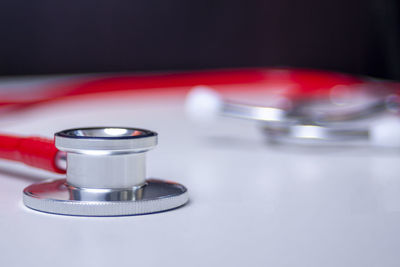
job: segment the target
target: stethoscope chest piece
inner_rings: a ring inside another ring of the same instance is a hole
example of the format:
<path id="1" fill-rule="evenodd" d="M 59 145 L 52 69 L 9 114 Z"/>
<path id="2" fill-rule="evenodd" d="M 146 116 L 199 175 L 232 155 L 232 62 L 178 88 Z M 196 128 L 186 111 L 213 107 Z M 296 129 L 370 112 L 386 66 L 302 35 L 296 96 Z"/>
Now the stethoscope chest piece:
<path id="1" fill-rule="evenodd" d="M 183 205 L 188 201 L 187 189 L 182 185 L 172 182 L 153 179 L 146 179 L 145 166 L 145 153 L 157 145 L 157 134 L 147 130 L 131 128 L 95 128 L 73 129 L 56 133 L 55 138 L 56 147 L 61 151 L 66 152 L 67 178 L 31 185 L 24 189 L 23 201 L 26 206 L 39 211 L 58 214 L 85 216 L 114 216 L 148 214 L 173 209 Z"/>

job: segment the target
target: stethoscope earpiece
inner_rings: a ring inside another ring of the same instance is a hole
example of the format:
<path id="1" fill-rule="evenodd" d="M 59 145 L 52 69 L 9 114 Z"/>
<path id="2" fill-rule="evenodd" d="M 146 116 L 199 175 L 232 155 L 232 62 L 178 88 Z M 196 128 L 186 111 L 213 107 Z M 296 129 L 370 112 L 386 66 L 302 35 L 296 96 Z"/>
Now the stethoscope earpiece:
<path id="1" fill-rule="evenodd" d="M 145 153 L 157 145 L 157 133 L 142 129 L 128 128 L 104 127 L 102 128 L 94 128 L 72 129 L 59 132 L 55 134 L 55 144 L 58 149 L 66 153 L 67 168 L 67 178 L 31 185 L 24 189 L 24 195 L 23 200 L 25 205 L 35 210 L 57 214 L 87 216 L 113 216 L 145 214 L 169 210 L 184 205 L 188 200 L 187 188 L 176 183 L 152 179 L 146 179 L 145 160 Z"/>

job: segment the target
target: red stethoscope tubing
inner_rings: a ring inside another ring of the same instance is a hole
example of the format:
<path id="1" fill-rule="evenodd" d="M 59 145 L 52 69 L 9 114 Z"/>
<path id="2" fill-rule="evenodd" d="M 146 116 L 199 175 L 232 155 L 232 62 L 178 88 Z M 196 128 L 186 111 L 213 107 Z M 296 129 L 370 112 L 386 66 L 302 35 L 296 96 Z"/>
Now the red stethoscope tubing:
<path id="1" fill-rule="evenodd" d="M 185 91 L 196 85 L 217 86 L 222 86 L 229 90 L 243 90 L 239 87 L 229 88 L 229 85 L 248 85 L 267 86 L 294 85 L 287 93 L 293 98 L 302 98 L 319 97 L 326 94 L 332 87 L 339 85 L 349 86 L 350 85 L 362 85 L 370 82 L 350 75 L 338 73 L 315 70 L 307 70 L 274 68 L 272 69 L 258 69 L 228 70 L 154 74 L 138 75 L 122 75 L 99 78 L 93 77 L 82 78 L 69 82 L 56 83 L 49 86 L 48 90 L 32 91 L 31 96 L 29 92 L 25 93 L 23 99 L 19 93 L 10 97 L 10 94 L 0 96 L 0 106 L 27 105 L 33 105 L 48 101 L 60 100 L 65 98 L 85 95 L 115 92 L 124 92 L 146 93 L 150 90 L 157 90 L 157 93 L 167 92 L 171 94 L 171 88 L 180 91 Z"/>
<path id="2" fill-rule="evenodd" d="M 3 159 L 20 162 L 33 167 L 57 173 L 65 173 L 65 170 L 58 168 L 55 161 L 58 151 L 54 144 L 54 140 L 38 137 L 21 137 L 6 135 L 0 135 L 0 158 Z"/>
<path id="3" fill-rule="evenodd" d="M 304 99 L 317 98 L 326 96 L 331 88 L 339 85 L 350 86 L 366 85 L 377 82 L 364 80 L 353 76 L 338 73 L 312 70 L 282 69 L 249 69 L 245 70 L 227 70 L 158 74 L 117 76 L 102 78 L 87 78 L 76 81 L 53 85 L 40 96 L 32 95 L 31 99 L 26 94 L 22 100 L 17 96 L 13 97 L 7 96 L 7 100 L 0 101 L 0 107 L 19 106 L 23 107 L 66 98 L 101 93 L 112 93 L 125 91 L 139 93 L 157 89 L 157 93 L 171 92 L 166 88 L 175 88 L 175 90 L 187 90 L 196 85 L 218 86 L 223 84 L 226 89 L 230 85 L 256 85 L 261 87 L 264 85 L 270 87 L 274 85 L 294 85 L 291 90 L 285 93 L 292 99 Z M 55 160 L 58 152 L 53 140 L 36 137 L 21 137 L 5 135 L 0 135 L 0 158 L 24 163 L 30 166 L 58 173 L 64 173 L 65 171 L 57 167 Z M 396 90 L 400 87 L 398 83 L 390 82 L 378 82 L 388 88 Z"/>

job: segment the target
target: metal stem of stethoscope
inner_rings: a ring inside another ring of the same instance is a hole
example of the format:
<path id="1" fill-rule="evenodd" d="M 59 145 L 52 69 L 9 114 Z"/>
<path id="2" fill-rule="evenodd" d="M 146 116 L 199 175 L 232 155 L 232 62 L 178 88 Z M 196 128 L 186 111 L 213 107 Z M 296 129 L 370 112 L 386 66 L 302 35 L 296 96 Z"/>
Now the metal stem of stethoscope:
<path id="1" fill-rule="evenodd" d="M 278 122 L 286 119 L 288 113 L 286 110 L 278 108 L 270 107 L 252 106 L 243 104 L 239 104 L 231 102 L 224 102 L 221 107 L 220 114 L 221 115 L 229 117 L 245 119 L 261 121 L 268 122 Z"/>
<path id="2" fill-rule="evenodd" d="M 379 99 L 367 105 L 360 108 L 354 110 L 343 112 L 326 112 L 319 114 L 308 114 L 309 119 L 318 123 L 322 124 L 327 125 L 335 123 L 341 123 L 352 122 L 365 119 L 370 119 L 381 115 L 381 114 L 389 112 L 394 113 L 398 113 L 400 110 L 400 100 L 399 96 L 395 95 L 389 95 Z"/>
<path id="3" fill-rule="evenodd" d="M 213 119 L 218 116 L 223 116 L 237 118 L 267 122 L 281 122 L 287 119 L 289 111 L 283 108 L 267 107 L 248 105 L 231 102 L 225 100 L 216 92 L 208 87 L 202 86 L 197 86 L 190 91 L 186 99 L 185 108 L 188 115 L 195 120 L 208 120 Z"/>
<path id="4" fill-rule="evenodd" d="M 151 179 L 146 179 L 145 158 L 145 153 L 157 145 L 157 133 L 148 130 L 133 128 L 124 128 L 107 127 L 103 128 L 87 128 L 66 130 L 55 134 L 55 145 L 62 152 L 58 153 L 55 160 L 60 169 L 66 167 L 67 178 L 63 179 L 30 185 L 24 191 L 24 204 L 33 209 L 46 212 L 59 214 L 89 216 L 106 216 L 129 215 L 152 213 L 172 209 L 185 204 L 188 200 L 188 195 L 185 187 L 175 183 Z"/>

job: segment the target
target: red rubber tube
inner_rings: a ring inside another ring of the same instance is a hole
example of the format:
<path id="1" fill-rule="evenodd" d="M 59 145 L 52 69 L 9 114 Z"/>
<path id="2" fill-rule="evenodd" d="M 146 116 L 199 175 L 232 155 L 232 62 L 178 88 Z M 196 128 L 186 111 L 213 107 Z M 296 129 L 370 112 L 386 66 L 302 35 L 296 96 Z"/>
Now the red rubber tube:
<path id="1" fill-rule="evenodd" d="M 162 91 L 170 91 L 165 89 L 176 88 L 173 90 L 187 90 L 196 85 L 216 86 L 221 85 L 244 85 L 248 84 L 267 85 L 297 85 L 290 94 L 292 98 L 305 98 L 326 96 L 331 88 L 338 85 L 343 85 L 347 86 L 365 84 L 369 83 L 369 81 L 354 76 L 332 72 L 316 70 L 311 70 L 275 68 L 261 68 L 257 69 L 248 69 L 228 70 L 206 71 L 133 75 L 119 75 L 115 76 L 78 78 L 74 80 L 58 83 L 56 82 L 43 91 L 29 93 L 32 95 L 25 95 L 23 99 L 19 99 L 19 95 L 10 98 L 10 94 L 1 96 L 0 106 L 39 104 L 43 102 L 62 99 L 67 97 L 119 91 L 139 91 L 151 89 L 160 89 L 158 93 Z M 380 82 L 390 86 L 388 82 Z"/>
<path id="2" fill-rule="evenodd" d="M 53 172 L 60 173 L 65 173 L 65 170 L 58 168 L 55 161 L 56 157 L 59 152 L 55 146 L 53 140 L 39 137 L 21 137 L 6 135 L 0 135 L 0 158 L 3 159 L 20 162 L 33 167 Z"/>

